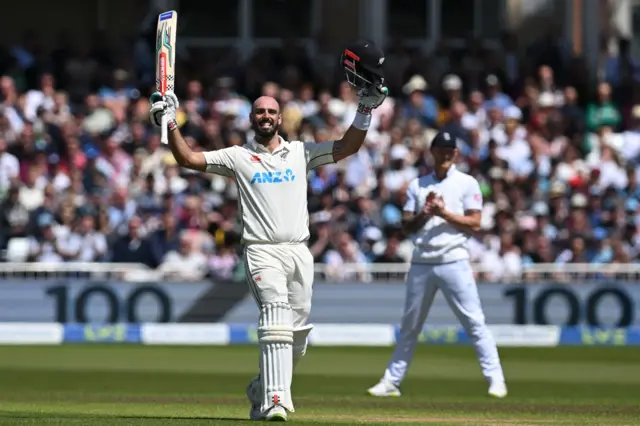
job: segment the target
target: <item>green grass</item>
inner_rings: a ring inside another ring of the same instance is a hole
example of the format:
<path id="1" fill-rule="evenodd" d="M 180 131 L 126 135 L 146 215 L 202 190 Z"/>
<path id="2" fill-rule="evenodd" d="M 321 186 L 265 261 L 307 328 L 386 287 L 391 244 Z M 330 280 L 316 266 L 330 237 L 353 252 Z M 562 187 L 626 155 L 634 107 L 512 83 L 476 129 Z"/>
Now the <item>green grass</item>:
<path id="1" fill-rule="evenodd" d="M 391 353 L 391 348 L 311 348 L 301 363 L 294 380 L 294 397 L 297 410 L 289 419 L 302 424 L 469 424 L 478 425 L 565 424 L 630 425 L 640 423 L 640 348 L 513 348 L 500 350 L 511 394 L 504 400 L 490 400 L 471 347 L 419 347 L 401 398 L 379 399 L 366 396 L 364 391 L 378 380 Z M 255 373 L 258 359 L 256 347 L 163 347 L 108 345 L 47 347 L 0 347 L 0 425 L 238 425 L 256 423 L 247 421 L 248 407 L 243 389 Z"/>

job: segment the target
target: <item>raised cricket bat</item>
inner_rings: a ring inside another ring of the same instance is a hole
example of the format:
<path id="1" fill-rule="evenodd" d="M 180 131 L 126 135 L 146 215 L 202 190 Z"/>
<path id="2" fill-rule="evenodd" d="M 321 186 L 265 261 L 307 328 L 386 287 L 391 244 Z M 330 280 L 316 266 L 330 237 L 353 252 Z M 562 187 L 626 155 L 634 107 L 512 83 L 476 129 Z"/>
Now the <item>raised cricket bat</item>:
<path id="1" fill-rule="evenodd" d="M 159 14 L 157 25 L 156 50 L 156 87 L 158 92 L 164 96 L 167 93 L 174 91 L 175 69 L 176 39 L 177 21 L 178 17 L 176 11 L 169 11 Z M 168 143 L 168 125 L 166 117 L 163 117 L 161 129 L 161 141 L 164 145 Z"/>

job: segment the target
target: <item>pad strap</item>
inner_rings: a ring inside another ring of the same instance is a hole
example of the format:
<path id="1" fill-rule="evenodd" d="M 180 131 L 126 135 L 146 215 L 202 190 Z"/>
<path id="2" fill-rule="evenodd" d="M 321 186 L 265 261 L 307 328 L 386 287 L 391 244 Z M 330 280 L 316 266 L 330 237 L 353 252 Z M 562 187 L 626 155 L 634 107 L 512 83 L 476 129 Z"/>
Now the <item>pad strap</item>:
<path id="1" fill-rule="evenodd" d="M 298 328 L 293 331 L 293 346 L 292 350 L 293 354 L 293 369 L 294 371 L 300 359 L 305 355 L 307 347 L 307 338 L 313 327 L 313 325 L 309 324 Z"/>

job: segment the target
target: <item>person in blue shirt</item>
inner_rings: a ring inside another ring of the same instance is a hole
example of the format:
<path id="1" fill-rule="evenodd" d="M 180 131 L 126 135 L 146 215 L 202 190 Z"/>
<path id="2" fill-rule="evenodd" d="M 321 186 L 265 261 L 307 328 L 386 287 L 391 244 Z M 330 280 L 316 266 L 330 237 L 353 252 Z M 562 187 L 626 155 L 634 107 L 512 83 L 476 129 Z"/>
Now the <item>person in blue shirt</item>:
<path id="1" fill-rule="evenodd" d="M 492 74 L 487 76 L 486 81 L 487 89 L 486 87 L 486 92 L 485 109 L 488 110 L 495 106 L 504 111 L 506 108 L 513 105 L 513 101 L 507 94 L 502 91 L 501 84 L 497 76 Z"/>
<path id="2" fill-rule="evenodd" d="M 436 99 L 432 96 L 426 93 L 428 85 L 425 79 L 419 75 L 414 75 L 403 87 L 403 92 L 407 95 L 407 99 L 402 107 L 402 115 L 405 120 L 416 119 L 425 127 L 435 128 L 438 120 L 438 105 Z"/>

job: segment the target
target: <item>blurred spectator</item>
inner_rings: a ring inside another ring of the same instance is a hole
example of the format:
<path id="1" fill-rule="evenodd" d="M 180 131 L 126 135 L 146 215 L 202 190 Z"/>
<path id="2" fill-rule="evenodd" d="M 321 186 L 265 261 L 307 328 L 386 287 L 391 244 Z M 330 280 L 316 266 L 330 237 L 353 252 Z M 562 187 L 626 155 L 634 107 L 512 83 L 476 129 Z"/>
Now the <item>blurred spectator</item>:
<path id="1" fill-rule="evenodd" d="M 157 267 L 158 263 L 155 261 L 151 243 L 142 233 L 142 223 L 140 218 L 136 216 L 130 220 L 128 226 L 129 230 L 128 234 L 119 238 L 113 245 L 113 255 L 110 261 L 116 263 L 141 263 L 153 268 Z"/>
<path id="2" fill-rule="evenodd" d="M 0 192 L 3 196 L 9 188 L 19 176 L 20 172 L 20 164 L 18 158 L 14 155 L 8 152 L 7 151 L 7 142 L 1 134 L 0 137 Z"/>
<path id="3" fill-rule="evenodd" d="M 189 231 L 184 231 L 179 238 L 179 245 L 177 249 L 169 251 L 164 257 L 162 264 L 160 266 L 160 270 L 164 272 L 170 278 L 181 280 L 193 281 L 202 279 L 206 276 L 208 267 L 206 257 L 193 239 L 194 237 L 193 233 Z"/>
<path id="4" fill-rule="evenodd" d="M 364 148 L 341 164 L 323 166 L 309 173 L 310 247 L 317 263 L 325 263 L 328 277 L 339 280 L 365 278 L 367 264 L 407 262 L 413 242 L 399 231 L 407 183 L 432 169 L 428 142 L 437 129 L 446 128 L 457 137 L 461 155 L 456 166 L 478 178 L 485 201 L 481 231 L 469 242 L 473 258 L 487 272 L 486 279 L 508 283 L 532 263 L 611 263 L 640 261 L 640 97 L 640 80 L 628 40 L 620 40 L 618 53 L 603 48 L 598 70 L 589 70 L 585 58 L 572 56 L 555 27 L 526 47 L 512 34 L 504 33 L 501 45 L 487 50 L 479 39 L 469 39 L 462 50 L 442 39 L 431 53 L 390 46 L 385 64 L 391 94 L 375 112 Z M 241 271 L 237 190 L 233 178 L 192 173 L 180 168 L 148 122 L 148 100 L 153 84 L 153 62 L 143 41 L 120 46 L 97 39 L 76 50 L 64 37 L 54 43 L 48 64 L 32 51 L 33 33 L 15 48 L 0 78 L 0 248 L 9 260 L 140 262 L 180 280 L 229 279 Z M 213 150 L 244 143 L 253 137 L 248 120 L 252 98 L 264 93 L 280 99 L 284 120 L 281 129 L 287 139 L 320 142 L 340 138 L 356 114 L 355 93 L 338 72 L 313 72 L 306 51 L 288 43 L 286 49 L 259 49 L 242 64 L 231 47 L 211 63 L 198 52 L 180 55 L 176 87 L 181 103 L 177 119 L 188 143 L 196 150 Z"/>
<path id="5" fill-rule="evenodd" d="M 29 213 L 26 207 L 20 201 L 20 189 L 16 186 L 11 186 L 1 206 L 0 213 L 0 227 L 2 234 L 2 249 L 6 248 L 10 239 L 15 238 L 28 236 Z"/>
<path id="6" fill-rule="evenodd" d="M 612 101 L 612 93 L 610 85 L 607 83 L 603 82 L 598 85 L 597 92 L 597 98 L 596 102 L 590 103 L 587 108 L 586 113 L 586 122 L 588 129 L 594 131 L 602 127 L 609 127 L 615 129 L 620 125 L 622 118 L 619 109 Z"/>
<path id="7" fill-rule="evenodd" d="M 497 108 L 500 110 L 504 110 L 513 104 L 512 100 L 507 94 L 502 91 L 502 87 L 500 81 L 496 75 L 490 74 L 486 79 L 486 83 L 487 89 L 486 93 L 485 108 L 489 109 L 495 106 Z"/>
<path id="8" fill-rule="evenodd" d="M 382 177 L 382 183 L 387 191 L 396 192 L 403 189 L 414 179 L 419 175 L 416 169 L 410 165 L 409 150 L 405 145 L 398 144 L 392 146 L 389 155 L 389 167 L 384 173 Z"/>
<path id="9" fill-rule="evenodd" d="M 235 251 L 234 241 L 230 241 L 224 243 L 218 247 L 217 251 L 210 257 L 208 265 L 211 277 L 215 279 L 231 279 L 233 276 L 239 261 L 239 257 Z"/>
<path id="10" fill-rule="evenodd" d="M 356 241 L 347 232 L 341 231 L 334 238 L 335 243 L 334 248 L 328 251 L 325 255 L 324 263 L 327 265 L 327 276 L 333 279 L 341 280 L 358 278 L 362 278 L 363 269 L 358 269 L 354 271 L 347 271 L 344 267 L 345 264 L 363 265 L 366 263 L 366 259 Z"/>
<path id="11" fill-rule="evenodd" d="M 49 262 L 53 263 L 62 262 L 72 257 L 68 248 L 56 238 L 53 228 L 53 217 L 49 215 L 41 215 L 38 219 L 37 223 L 38 227 L 37 234 L 29 237 L 29 247 L 28 260 L 39 262 Z"/>
<path id="12" fill-rule="evenodd" d="M 488 277 L 492 281 L 505 281 L 517 279 L 520 275 L 522 271 L 522 267 L 521 252 L 519 248 L 515 246 L 512 233 L 503 232 L 500 236 L 498 241 L 490 246 L 483 254 L 480 261 Z"/>
<path id="13" fill-rule="evenodd" d="M 384 251 L 383 253 L 375 257 L 374 262 L 377 263 L 404 263 L 405 259 L 398 254 L 398 250 L 400 242 L 397 236 L 392 236 L 387 239 Z"/>
<path id="14" fill-rule="evenodd" d="M 431 127 L 435 127 L 438 117 L 438 108 L 436 100 L 430 95 L 426 94 L 428 85 L 425 79 L 419 75 L 415 75 L 401 88 L 408 99 L 402 110 L 403 113 L 402 118 L 406 120 L 413 118 L 418 119 L 423 126 Z"/>
<path id="15" fill-rule="evenodd" d="M 161 264 L 168 252 L 177 251 L 179 244 L 179 232 L 175 215 L 170 211 L 165 211 L 162 217 L 162 221 L 159 229 L 152 234 L 149 239 L 153 255 L 153 262 L 158 265 Z"/>
<path id="16" fill-rule="evenodd" d="M 71 234 L 66 249 L 67 257 L 75 261 L 84 262 L 104 261 L 108 249 L 106 237 L 100 230 L 96 228 L 96 222 L 94 216 L 87 210 L 80 212 L 79 224 L 75 233 Z"/>

